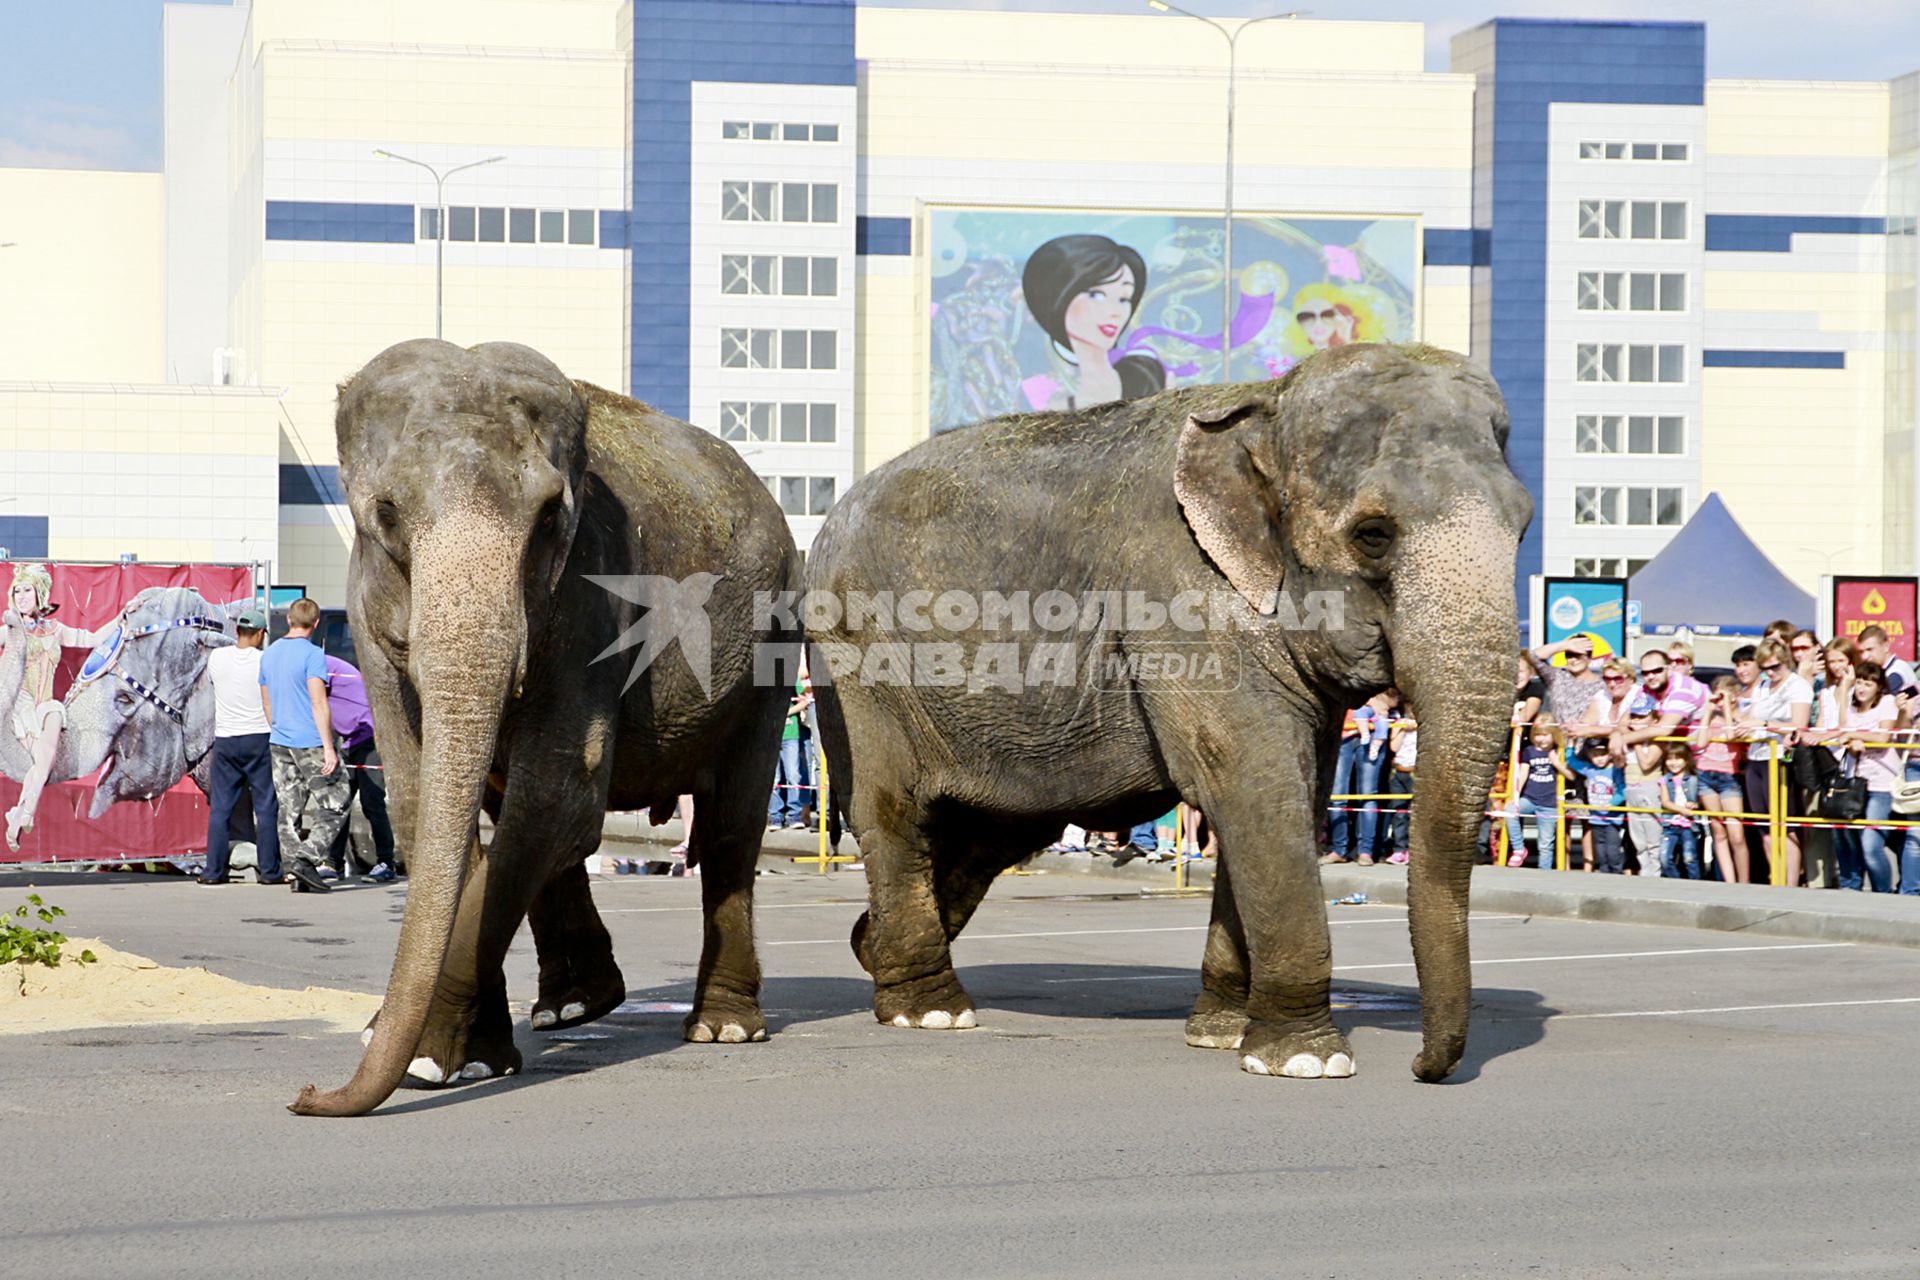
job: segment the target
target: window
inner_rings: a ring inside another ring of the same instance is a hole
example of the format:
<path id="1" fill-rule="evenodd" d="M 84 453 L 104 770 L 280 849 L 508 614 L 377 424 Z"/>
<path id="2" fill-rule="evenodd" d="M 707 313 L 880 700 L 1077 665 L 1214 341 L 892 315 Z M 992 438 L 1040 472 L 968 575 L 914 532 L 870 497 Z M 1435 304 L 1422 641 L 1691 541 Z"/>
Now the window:
<path id="1" fill-rule="evenodd" d="M 565 241 L 565 212 L 557 210 L 541 210 L 538 216 L 538 233 L 540 243 L 560 243 Z"/>
<path id="2" fill-rule="evenodd" d="M 834 443 L 837 436 L 837 406 L 831 403 L 772 403 L 729 401 L 721 405 L 721 437 L 730 441 L 798 443 Z"/>
<path id="3" fill-rule="evenodd" d="M 839 137 L 838 125 L 800 122 L 767 122 L 723 121 L 722 126 L 722 140 L 774 140 L 790 142 L 837 142 Z"/>
<path id="4" fill-rule="evenodd" d="M 1587 271 L 1578 273 L 1576 303 L 1577 309 L 1591 311 L 1685 311 L 1686 273 L 1618 272 Z"/>
<path id="5" fill-rule="evenodd" d="M 1649 201 L 1583 200 L 1578 203 L 1578 237 L 1586 239 L 1683 240 L 1687 238 L 1687 204 L 1683 201 Z"/>
<path id="6" fill-rule="evenodd" d="M 567 243 L 592 246 L 596 244 L 597 213 L 593 210 L 568 211 L 455 206 L 446 209 L 448 240 L 496 243 Z M 438 218 L 436 209 L 422 208 L 420 212 L 420 240 L 436 239 Z"/>
<path id="7" fill-rule="evenodd" d="M 838 221 L 837 183 L 780 183 L 738 180 L 722 182 L 721 215 L 723 220 L 741 222 L 833 223 Z"/>
<path id="8" fill-rule="evenodd" d="M 468 207 L 454 207 L 448 209 L 448 239 L 456 241 L 473 241 L 475 237 L 475 209 Z"/>
<path id="9" fill-rule="evenodd" d="M 419 212 L 419 230 L 418 239 L 423 240 L 439 239 L 439 226 L 440 210 L 436 207 L 420 207 Z"/>
<path id="10" fill-rule="evenodd" d="M 1576 558 L 1573 562 L 1573 577 L 1632 577 L 1651 561 L 1640 558 L 1625 558 L 1599 557 L 1595 558 Z"/>
<path id="11" fill-rule="evenodd" d="M 478 209 L 478 240 L 482 242 L 503 242 L 505 238 L 505 210 L 501 208 L 483 208 Z"/>
<path id="12" fill-rule="evenodd" d="M 785 514 L 791 516 L 826 515 L 836 499 L 836 480 L 829 476 L 776 476 L 766 478 L 769 488 L 773 492 Z"/>
<path id="13" fill-rule="evenodd" d="M 1649 487 L 1579 486 L 1574 489 L 1574 524 L 1588 526 L 1619 525 L 1651 527 L 1678 527 L 1682 522 L 1682 490 L 1677 487 Z"/>
<path id="14" fill-rule="evenodd" d="M 508 240 L 515 243 L 533 243 L 535 239 L 535 210 L 516 208 L 508 211 Z"/>
<path id="15" fill-rule="evenodd" d="M 568 243 L 578 245 L 596 245 L 596 216 L 594 210 L 582 210 L 577 209 L 568 211 Z"/>
<path id="16" fill-rule="evenodd" d="M 1581 343 L 1576 347 L 1576 380 L 1580 382 L 1680 383 L 1685 381 L 1685 347 L 1679 344 L 1601 344 Z"/>
<path id="17" fill-rule="evenodd" d="M 1575 417 L 1575 452 L 1582 454 L 1615 454 L 1679 456 L 1685 453 L 1684 418 L 1678 415 L 1594 415 L 1582 414 Z"/>
<path id="18" fill-rule="evenodd" d="M 788 330 L 725 328 L 721 330 L 721 367 L 746 369 L 831 370 L 837 367 L 837 332 L 832 330 Z"/>
<path id="19" fill-rule="evenodd" d="M 1683 162 L 1689 159 L 1689 144 L 1679 143 L 1582 141 L 1578 145 L 1578 157 L 1583 160 L 1622 160 Z"/>
<path id="20" fill-rule="evenodd" d="M 837 295 L 837 260 L 830 257 L 810 257 L 728 254 L 722 257 L 721 283 L 723 293 L 831 297 Z"/>

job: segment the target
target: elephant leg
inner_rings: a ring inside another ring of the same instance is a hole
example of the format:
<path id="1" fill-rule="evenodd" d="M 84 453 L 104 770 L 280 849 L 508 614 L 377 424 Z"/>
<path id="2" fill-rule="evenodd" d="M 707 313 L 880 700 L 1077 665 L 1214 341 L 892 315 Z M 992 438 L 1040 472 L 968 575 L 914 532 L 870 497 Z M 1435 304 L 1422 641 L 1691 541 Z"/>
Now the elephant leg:
<path id="1" fill-rule="evenodd" d="M 1249 982 L 1247 941 L 1224 858 L 1216 864 L 1211 917 L 1201 971 L 1202 989 L 1185 1029 L 1187 1044 L 1195 1048 L 1240 1049 L 1248 1021 Z"/>
<path id="2" fill-rule="evenodd" d="M 895 1026 L 935 1029 L 967 1028 L 977 1024 L 973 1005 L 951 964 L 949 921 L 956 933 L 985 892 L 990 879 L 968 864 L 967 849 L 960 850 L 960 866 L 948 865 L 937 875 L 934 850 L 918 821 L 905 821 L 890 812 L 887 821 L 859 821 L 871 898 L 864 932 L 856 927 L 856 952 L 875 979 L 874 1009 L 878 1020 Z M 943 903 L 940 885 L 944 881 L 948 891 Z"/>
<path id="3" fill-rule="evenodd" d="M 504 868 L 499 836 L 484 853 L 476 838 L 468 853 L 469 865 L 448 949 L 408 1075 L 417 1081 L 437 1085 L 519 1073 L 523 1059 L 514 1041 L 504 973 L 504 956 L 525 910 L 525 898 L 517 882 L 521 877 Z"/>
<path id="4" fill-rule="evenodd" d="M 1278 740 L 1274 729 L 1250 730 L 1240 741 L 1261 745 L 1255 757 L 1275 761 L 1278 774 L 1258 787 L 1216 785 L 1207 789 L 1221 798 L 1207 814 L 1217 827 L 1249 956 L 1247 1024 L 1240 1048 L 1243 1068 L 1253 1073 L 1301 1078 L 1344 1077 L 1354 1073 L 1352 1047 L 1331 1019 L 1331 945 L 1317 862 L 1317 758 L 1307 729 L 1299 725 L 1290 741 Z"/>
<path id="5" fill-rule="evenodd" d="M 962 931 L 1000 874 L 1029 853 L 1018 838 L 952 844 L 942 840 L 935 844 L 931 858 L 934 893 L 946 939 L 950 943 Z M 872 974 L 865 946 L 871 922 L 871 912 L 863 912 L 854 925 L 851 945 L 857 960 Z"/>
<path id="6" fill-rule="evenodd" d="M 758 1001 L 761 977 L 753 936 L 752 900 L 762 838 L 766 827 L 767 780 L 774 772 L 774 751 L 754 751 L 735 768 L 726 769 L 710 791 L 694 793 L 695 818 L 687 862 L 701 877 L 704 935 L 692 1010 L 683 1024 L 686 1040 L 700 1043 L 765 1041 L 768 1033 Z"/>
<path id="7" fill-rule="evenodd" d="M 591 1022 L 611 1012 L 626 999 L 625 981 L 614 959 L 611 940 L 592 898 L 584 861 L 569 856 L 530 904 L 529 920 L 539 960 L 539 996 L 532 1009 L 531 1024 L 534 1030 L 559 1030 Z"/>

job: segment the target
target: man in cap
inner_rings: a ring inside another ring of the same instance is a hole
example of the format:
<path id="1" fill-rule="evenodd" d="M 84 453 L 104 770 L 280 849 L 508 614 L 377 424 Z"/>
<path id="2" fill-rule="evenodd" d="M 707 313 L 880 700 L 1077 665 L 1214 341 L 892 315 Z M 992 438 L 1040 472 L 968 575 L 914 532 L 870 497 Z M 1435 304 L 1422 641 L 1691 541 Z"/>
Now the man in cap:
<path id="1" fill-rule="evenodd" d="M 208 676 L 214 694 L 215 734 L 212 763 L 207 859 L 199 884 L 219 884 L 227 881 L 230 855 L 229 823 L 243 784 L 250 789 L 256 826 L 256 878 L 263 884 L 283 884 L 277 828 L 278 813 L 269 752 L 270 728 L 262 698 L 259 671 L 267 622 L 260 610 L 246 609 L 236 616 L 237 644 L 212 650 L 208 659 Z"/>

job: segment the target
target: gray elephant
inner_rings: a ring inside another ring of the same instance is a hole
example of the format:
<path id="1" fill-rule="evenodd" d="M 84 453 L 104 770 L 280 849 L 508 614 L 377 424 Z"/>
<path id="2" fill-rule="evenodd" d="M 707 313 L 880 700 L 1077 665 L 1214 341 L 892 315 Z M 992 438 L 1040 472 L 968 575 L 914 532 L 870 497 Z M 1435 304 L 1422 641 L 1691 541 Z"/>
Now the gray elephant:
<path id="1" fill-rule="evenodd" d="M 120 800 L 155 798 L 205 764 L 214 737 L 213 704 L 206 677 L 207 655 L 214 648 L 234 643 L 224 607 L 209 604 L 195 589 L 177 587 L 151 587 L 130 599 L 118 623 L 102 629 L 101 642 L 64 700 L 61 735 L 46 780 L 52 784 L 86 777 L 103 768 L 90 804 L 90 816 L 97 819 Z M 0 705 L 13 705 L 24 677 L 25 645 L 9 645 L 0 665 Z M 0 733 L 0 771 L 19 781 L 34 763 L 26 745 L 16 733 Z"/>
<path id="2" fill-rule="evenodd" d="M 1456 355 L 1428 348 L 1354 345 L 1316 355 L 1276 383 L 1184 390 L 1073 413 L 1005 417 L 931 439 L 867 477 L 828 516 L 807 563 L 809 627 L 826 755 L 868 868 L 871 908 L 854 929 L 854 952 L 874 977 L 876 1016 L 900 1027 L 973 1026 L 975 1015 L 948 950 L 1000 870 L 1045 844 L 1067 823 L 1118 830 L 1187 800 L 1204 811 L 1218 836 L 1221 858 L 1189 1045 L 1238 1049 L 1249 1072 L 1305 1077 L 1351 1075 L 1353 1050 L 1329 1014 L 1331 950 L 1315 853 L 1344 711 L 1392 682 L 1408 692 L 1423 722 L 1408 905 L 1426 1027 L 1414 1074 L 1427 1081 L 1447 1077 L 1464 1051 L 1470 993 L 1466 896 L 1478 824 L 1510 713 L 1516 547 L 1532 503 L 1503 458 L 1509 420 L 1495 383 Z M 873 600 L 893 591 L 902 632 L 875 632 Z M 903 635 L 915 642 L 910 679 L 899 678 L 906 655 L 874 656 Z M 956 649 L 923 657 L 919 645 L 937 639 Z"/>
<path id="3" fill-rule="evenodd" d="M 759 477 L 720 439 L 611 392 L 570 380 L 539 352 L 506 342 L 464 349 L 434 339 L 391 346 L 340 387 L 336 423 L 341 479 L 355 522 L 347 605 L 388 773 L 393 828 L 409 855 L 411 881 L 392 976 L 360 1066 L 344 1089 L 322 1093 L 307 1085 L 291 1108 L 298 1114 L 359 1115 L 382 1103 L 409 1072 L 428 1083 L 514 1073 L 518 1067 L 502 961 L 521 920 L 529 919 L 540 960 L 534 1028 L 568 1027 L 607 1014 L 625 998 L 625 984 L 592 901 L 583 861 L 598 845 L 607 809 L 660 808 L 691 792 L 697 814 L 688 861 L 701 869 L 705 930 L 687 1039 L 732 1042 L 765 1039 L 750 915 L 753 883 L 787 692 L 777 678 L 756 679 L 755 654 L 798 659 L 799 633 L 754 609 L 756 595 L 789 590 L 797 559 L 785 519 Z M 483 849 L 475 825 L 483 803 L 495 830 Z"/>

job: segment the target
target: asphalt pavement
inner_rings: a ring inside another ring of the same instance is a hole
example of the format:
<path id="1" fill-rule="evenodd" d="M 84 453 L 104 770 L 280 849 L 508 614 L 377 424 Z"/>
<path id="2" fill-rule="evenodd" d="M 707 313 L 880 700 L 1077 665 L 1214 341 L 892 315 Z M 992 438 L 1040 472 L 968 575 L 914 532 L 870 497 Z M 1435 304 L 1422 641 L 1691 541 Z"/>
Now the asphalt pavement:
<path id="1" fill-rule="evenodd" d="M 1920 1275 L 1920 1221 L 1908 1201 L 1920 1123 L 1904 1096 L 1920 1046 L 1920 953 L 1882 946 L 1476 910 L 1474 1020 L 1466 1063 L 1447 1085 L 1420 1085 L 1410 1074 L 1419 1018 L 1404 912 L 1390 904 L 1332 908 L 1338 1019 L 1352 1038 L 1360 1074 L 1344 1082 L 1247 1076 L 1233 1054 L 1185 1048 L 1180 1026 L 1194 994 L 1208 900 L 1079 873 L 1004 877 L 955 949 L 983 1025 L 970 1032 L 907 1031 L 878 1025 L 845 937 L 865 898 L 857 869 L 822 875 L 790 868 L 760 878 L 757 923 L 773 1037 L 766 1045 L 688 1045 L 677 1034 L 699 947 L 698 881 L 658 876 L 604 877 L 594 885 L 631 990 L 625 1011 L 569 1034 L 539 1037 L 525 1027 L 535 962 L 524 930 L 508 960 L 526 1074 L 449 1090 L 407 1090 L 361 1121 L 298 1120 L 283 1109 L 302 1083 L 341 1084 L 359 1058 L 358 1038 L 299 1024 L 153 1027 L 0 1037 L 0 1145 L 15 1167 L 0 1215 L 6 1274 L 41 1277 L 438 1275 L 695 1276 L 1730 1276 Z M 299 896 L 246 884 L 210 889 L 148 877 L 35 875 L 78 933 L 148 956 L 266 985 L 383 988 L 405 886 Z M 30 877 L 6 872 L 0 898 L 14 897 Z"/>

